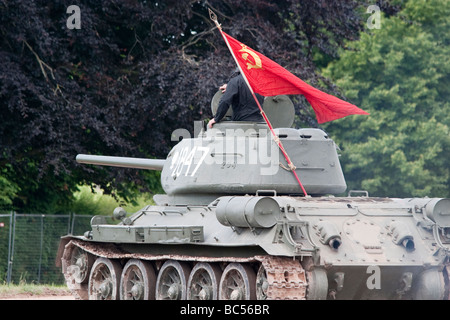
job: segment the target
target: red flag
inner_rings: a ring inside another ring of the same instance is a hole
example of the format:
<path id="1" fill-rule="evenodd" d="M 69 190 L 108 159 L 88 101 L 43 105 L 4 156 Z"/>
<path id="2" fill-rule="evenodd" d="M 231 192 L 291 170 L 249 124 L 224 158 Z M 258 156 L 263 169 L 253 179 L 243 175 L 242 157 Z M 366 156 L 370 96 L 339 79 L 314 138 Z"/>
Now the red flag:
<path id="1" fill-rule="evenodd" d="M 254 92 L 266 96 L 303 94 L 315 111 L 317 117 L 318 123 L 322 123 L 338 119 L 349 115 L 356 114 L 368 115 L 368 113 L 354 105 L 344 101 L 336 97 L 321 91 L 309 85 L 273 61 L 256 51 L 243 44 L 222 31 L 221 31 L 230 48 Z"/>

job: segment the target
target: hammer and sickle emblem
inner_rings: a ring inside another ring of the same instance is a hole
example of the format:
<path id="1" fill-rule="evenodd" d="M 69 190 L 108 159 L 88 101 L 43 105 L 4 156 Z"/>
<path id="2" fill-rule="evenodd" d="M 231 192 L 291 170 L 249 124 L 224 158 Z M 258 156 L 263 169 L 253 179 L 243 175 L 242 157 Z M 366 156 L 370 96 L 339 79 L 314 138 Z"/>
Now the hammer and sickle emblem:
<path id="1" fill-rule="evenodd" d="M 260 58 L 256 53 L 249 49 L 244 45 L 242 45 L 242 49 L 238 51 L 241 52 L 245 52 L 242 54 L 242 58 L 247 61 L 247 69 L 253 69 L 251 68 L 260 69 L 262 68 L 262 63 Z M 249 59 L 249 55 L 251 55 L 253 59 L 254 63 Z"/>

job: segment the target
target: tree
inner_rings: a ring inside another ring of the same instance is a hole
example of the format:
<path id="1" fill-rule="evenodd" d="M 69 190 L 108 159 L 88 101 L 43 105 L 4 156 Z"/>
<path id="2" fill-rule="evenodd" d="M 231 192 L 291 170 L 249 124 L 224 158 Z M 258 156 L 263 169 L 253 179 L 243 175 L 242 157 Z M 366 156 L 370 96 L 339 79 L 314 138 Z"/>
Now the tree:
<path id="1" fill-rule="evenodd" d="M 16 197 L 19 190 L 18 186 L 13 183 L 12 183 L 6 179 L 3 175 L 0 175 L 0 211 L 7 209 L 12 205 L 12 200 Z"/>
<path id="2" fill-rule="evenodd" d="M 315 84 L 324 83 L 327 90 L 332 93 L 336 89 L 317 73 L 314 62 L 315 53 L 331 57 L 345 40 L 354 38 L 361 26 L 360 17 L 355 9 L 359 4 L 357 0 L 310 1 L 306 2 L 253 0 L 249 1 L 228 0 L 194 1 L 120 1 L 18 0 L 14 1 L 0 0 L 0 57 L 2 64 L 0 75 L 0 144 L 2 152 L 0 163 L 4 177 L 15 188 L 12 207 L 19 210 L 52 211 L 62 203 L 70 202 L 78 185 L 94 183 L 103 187 L 107 193 L 117 192 L 128 198 L 137 192 L 157 188 L 158 175 L 144 171 L 77 165 L 73 159 L 79 153 L 86 153 L 123 156 L 165 158 L 173 143 L 169 140 L 172 131 L 179 128 L 193 129 L 193 120 L 210 118 L 209 102 L 219 86 L 225 82 L 233 69 L 234 62 L 208 15 L 208 6 L 215 10 L 226 32 L 278 62 L 303 79 Z M 299 98 L 296 104 L 302 123 L 317 126 L 307 104 Z M 74 22 L 67 8 L 76 4 L 80 9 L 80 28 L 68 28 Z"/>
<path id="3" fill-rule="evenodd" d="M 374 195 L 396 197 L 423 196 L 450 197 L 450 98 L 450 49 L 449 45 L 450 11 L 450 2 L 443 0 L 421 1 L 407 1 L 397 16 L 382 17 L 381 28 L 363 31 L 358 41 L 348 43 L 347 50 L 341 50 L 339 59 L 329 65 L 323 72 L 325 76 L 330 77 L 343 92 L 346 97 L 358 106 L 372 114 L 368 117 L 353 117 L 330 124 L 326 128 L 336 139 L 343 150 L 342 160 L 345 174 L 350 188 L 364 188 Z"/>

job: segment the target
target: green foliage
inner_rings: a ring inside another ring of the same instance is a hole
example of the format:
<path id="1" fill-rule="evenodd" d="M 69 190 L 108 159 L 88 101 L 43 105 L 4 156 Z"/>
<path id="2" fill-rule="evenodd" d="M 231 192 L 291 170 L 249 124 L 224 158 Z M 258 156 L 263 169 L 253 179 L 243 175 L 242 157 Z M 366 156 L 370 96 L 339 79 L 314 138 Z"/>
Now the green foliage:
<path id="1" fill-rule="evenodd" d="M 348 43 L 348 50 L 341 50 L 340 59 L 332 63 L 323 71 L 324 75 L 331 78 L 343 92 L 347 99 L 372 114 L 369 116 L 355 116 L 342 119 L 325 126 L 343 150 L 342 161 L 349 188 L 363 188 L 373 195 L 406 197 L 411 196 L 450 197 L 450 98 L 450 48 L 449 44 L 450 16 L 450 2 L 446 0 L 421 1 L 407 1 L 397 16 L 382 17 L 380 29 L 367 30 L 361 34 L 360 40 Z"/>
<path id="2" fill-rule="evenodd" d="M 103 190 L 98 188 L 92 189 L 88 186 L 81 186 L 78 191 L 74 193 L 74 200 L 67 208 L 60 208 L 67 212 L 73 212 L 77 214 L 104 215 L 112 215 L 113 211 L 116 207 L 121 206 L 128 212 L 133 213 L 144 207 L 145 205 L 154 204 L 150 194 L 142 194 L 136 197 L 133 203 L 128 202 L 121 198 L 115 198 L 110 195 L 103 194 Z"/>
<path id="3" fill-rule="evenodd" d="M 0 210 L 6 210 L 12 205 L 13 201 L 13 200 L 17 195 L 17 194 L 20 189 L 14 182 L 10 182 L 7 178 L 2 175 L 4 174 L 0 174 Z"/>

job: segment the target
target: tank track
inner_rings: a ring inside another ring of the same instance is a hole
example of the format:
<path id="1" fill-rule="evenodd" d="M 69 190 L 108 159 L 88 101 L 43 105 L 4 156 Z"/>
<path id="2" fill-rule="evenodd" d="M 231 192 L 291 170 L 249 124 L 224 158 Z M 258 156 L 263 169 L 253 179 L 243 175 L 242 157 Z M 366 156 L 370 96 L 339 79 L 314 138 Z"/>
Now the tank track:
<path id="1" fill-rule="evenodd" d="M 71 253 L 74 248 L 79 248 L 89 253 L 97 258 L 103 258 L 120 260 L 135 259 L 151 261 L 158 263 L 167 260 L 174 260 L 188 262 L 201 262 L 218 263 L 224 265 L 231 263 L 250 263 L 254 265 L 259 265 L 258 275 L 265 272 L 264 278 L 266 283 L 262 284 L 263 292 L 257 293 L 257 299 L 276 300 L 305 300 L 307 292 L 307 282 L 306 273 L 299 261 L 291 258 L 270 256 L 232 257 L 203 257 L 180 255 L 158 255 L 130 253 L 122 252 L 116 245 L 103 243 L 101 244 L 91 243 L 73 239 L 68 242 L 61 259 L 63 272 L 66 280 L 67 285 L 76 299 L 88 300 L 88 283 L 81 284 L 76 282 L 72 276 L 70 269 Z"/>
<path id="2" fill-rule="evenodd" d="M 286 258 L 266 256 L 261 261 L 266 273 L 268 284 L 266 295 L 267 295 L 267 300 L 306 300 L 306 294 L 307 284 L 305 271 L 299 262 L 290 258 Z"/>

